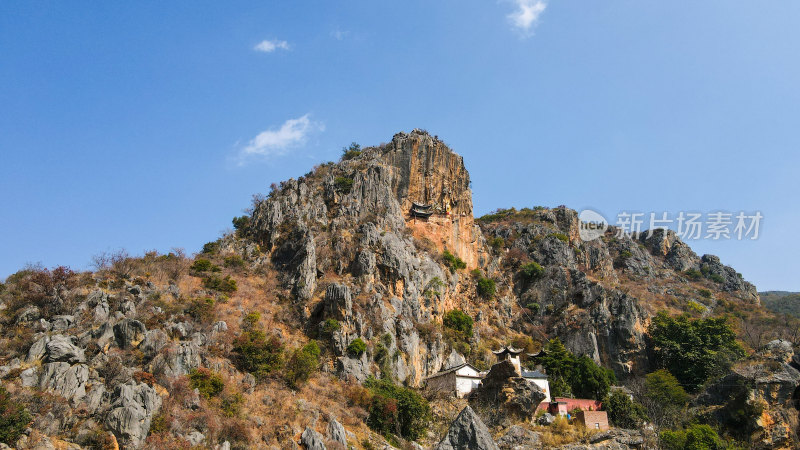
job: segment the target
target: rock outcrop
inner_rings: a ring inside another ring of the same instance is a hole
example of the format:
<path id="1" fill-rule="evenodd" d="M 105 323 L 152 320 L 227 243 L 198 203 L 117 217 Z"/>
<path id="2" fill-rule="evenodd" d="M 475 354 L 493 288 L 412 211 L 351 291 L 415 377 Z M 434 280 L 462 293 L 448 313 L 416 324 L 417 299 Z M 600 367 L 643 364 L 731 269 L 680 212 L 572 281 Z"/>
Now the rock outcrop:
<path id="1" fill-rule="evenodd" d="M 452 423 L 446 435 L 435 448 L 435 450 L 458 450 L 462 449 L 481 450 L 498 450 L 498 446 L 494 442 L 488 429 L 477 414 L 468 406 L 463 409 Z"/>
<path id="2" fill-rule="evenodd" d="M 798 417 L 798 399 L 800 399 L 800 370 L 792 361 L 795 356 L 792 344 L 787 341 L 776 340 L 769 343 L 757 354 L 743 361 L 736 363 L 728 374 L 708 386 L 698 397 L 695 402 L 697 411 L 717 422 L 721 427 L 729 429 L 736 437 L 750 443 L 751 447 L 757 449 L 796 448 L 800 443 L 798 432 L 800 421 Z"/>
<path id="3" fill-rule="evenodd" d="M 516 366 L 509 360 L 504 360 L 492 366 L 480 386 L 471 393 L 469 397 L 470 403 L 490 426 L 508 426 L 516 422 L 527 422 L 532 420 L 539 404 L 545 399 L 545 395 L 537 385 L 529 382 L 521 376 Z"/>

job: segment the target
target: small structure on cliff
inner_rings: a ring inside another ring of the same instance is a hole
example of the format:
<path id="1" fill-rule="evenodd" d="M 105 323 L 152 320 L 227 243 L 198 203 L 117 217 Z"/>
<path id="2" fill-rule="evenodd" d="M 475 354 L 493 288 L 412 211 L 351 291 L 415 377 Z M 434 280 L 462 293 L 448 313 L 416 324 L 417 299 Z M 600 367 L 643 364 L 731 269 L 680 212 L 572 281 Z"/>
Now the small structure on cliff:
<path id="1" fill-rule="evenodd" d="M 575 419 L 578 424 L 584 426 L 585 428 L 604 431 L 609 429 L 608 417 L 606 411 L 598 411 L 580 410 L 576 415 Z"/>
<path id="2" fill-rule="evenodd" d="M 459 398 L 463 398 L 479 386 L 486 373 L 480 371 L 468 363 L 464 363 L 437 373 L 431 376 L 426 379 L 426 387 L 430 392 L 445 395 L 454 395 Z"/>
<path id="3" fill-rule="evenodd" d="M 480 386 L 487 372 L 481 372 L 473 366 L 467 363 L 463 363 L 453 367 L 448 368 L 426 378 L 426 388 L 433 393 L 448 395 L 454 395 L 459 398 L 463 398 Z M 509 360 L 517 376 L 534 385 L 545 395 L 542 405 L 548 405 L 551 401 L 548 378 L 543 371 L 522 369 L 519 356 L 522 350 L 508 346 L 492 352 L 498 357 L 498 363 Z"/>

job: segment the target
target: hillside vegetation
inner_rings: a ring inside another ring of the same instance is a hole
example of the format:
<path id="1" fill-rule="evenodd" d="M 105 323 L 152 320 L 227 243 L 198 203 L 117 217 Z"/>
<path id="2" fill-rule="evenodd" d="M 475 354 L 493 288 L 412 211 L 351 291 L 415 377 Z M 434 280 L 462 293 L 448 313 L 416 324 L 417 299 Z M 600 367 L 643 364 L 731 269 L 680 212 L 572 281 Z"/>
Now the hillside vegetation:
<path id="1" fill-rule="evenodd" d="M 570 425 L 564 418 L 543 426 L 532 417 L 513 424 L 485 420 L 498 444 L 524 437 L 534 449 L 601 442 L 624 448 L 638 438 L 639 445 L 672 448 L 791 448 L 797 444 L 796 390 L 800 383 L 794 351 L 800 320 L 764 309 L 755 287 L 713 255 L 697 255 L 671 231 L 627 237 L 611 227 L 603 237 L 586 243 L 578 237 L 578 213 L 566 207 L 500 210 L 476 220 L 473 216 L 469 175 L 460 156 L 425 131 L 415 130 L 378 147 L 348 146 L 339 162 L 319 165 L 303 176 L 272 185 L 268 194 L 256 196 L 246 214 L 232 219 L 233 231 L 205 244 L 194 255 L 179 251 L 132 256 L 122 251 L 96 257 L 94 271 L 77 272 L 65 267 L 25 267 L 0 284 L 0 374 L 2 378 L 0 442 L 27 448 L 281 448 L 322 443 L 329 448 L 433 447 L 469 401 L 432 395 L 423 389 L 427 377 L 462 361 L 486 371 L 498 361 L 492 351 L 509 344 L 532 354 L 544 348 L 544 360 L 524 359 L 526 367 L 545 366 L 554 393 L 601 400 L 617 428 L 643 429 L 643 422 L 655 424 L 651 431 L 617 431 L 602 435 Z M 415 204 L 431 208 L 428 219 L 409 214 Z"/>

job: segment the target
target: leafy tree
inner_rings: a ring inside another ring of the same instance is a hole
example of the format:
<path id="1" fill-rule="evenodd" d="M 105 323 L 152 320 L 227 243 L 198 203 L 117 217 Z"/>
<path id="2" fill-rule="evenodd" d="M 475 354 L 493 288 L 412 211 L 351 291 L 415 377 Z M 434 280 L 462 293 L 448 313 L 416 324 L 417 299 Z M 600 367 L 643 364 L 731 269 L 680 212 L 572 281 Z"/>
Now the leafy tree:
<path id="1" fill-rule="evenodd" d="M 218 241 L 214 241 L 212 242 L 208 242 L 204 244 L 203 248 L 201 253 L 206 254 L 215 254 L 219 251 L 219 247 L 220 245 Z"/>
<path id="2" fill-rule="evenodd" d="M 694 424 L 684 430 L 672 431 L 669 430 L 661 432 L 659 437 L 662 448 L 669 450 L 722 450 L 727 447 L 724 442 L 718 435 L 715 430 L 708 425 L 702 424 Z"/>
<path id="3" fill-rule="evenodd" d="M 464 337 L 469 337 L 472 335 L 473 327 L 473 319 L 461 310 L 451 310 L 446 313 L 443 318 L 443 324 L 445 328 L 451 329 L 459 333 Z"/>
<path id="4" fill-rule="evenodd" d="M 327 318 L 322 324 L 320 328 L 320 336 L 329 339 L 332 337 L 333 333 L 341 329 L 341 325 L 339 321 L 333 318 Z"/>
<path id="5" fill-rule="evenodd" d="M 232 219 L 232 223 L 235 230 L 240 231 L 245 231 L 249 226 L 252 219 L 248 216 L 244 215 L 239 217 L 235 217 Z"/>
<path id="6" fill-rule="evenodd" d="M 348 354 L 352 357 L 359 357 L 366 351 L 367 347 L 365 342 L 360 338 L 356 338 L 349 344 L 346 350 Z"/>
<path id="7" fill-rule="evenodd" d="M 617 380 L 612 370 L 599 366 L 590 358 L 584 355 L 578 358 L 574 365 L 571 380 L 572 390 L 573 394 L 581 398 L 591 398 L 600 400 L 607 396 L 610 388 Z"/>
<path id="8" fill-rule="evenodd" d="M 13 446 L 30 423 L 32 419 L 30 414 L 23 405 L 11 399 L 4 386 L 0 386 L 0 442 Z"/>
<path id="9" fill-rule="evenodd" d="M 215 300 L 209 297 L 205 297 L 201 298 L 195 298 L 191 300 L 185 311 L 187 314 L 197 321 L 203 323 L 210 323 L 214 317 L 214 310 Z"/>
<path id="10" fill-rule="evenodd" d="M 275 336 L 267 337 L 265 333 L 255 325 L 252 330 L 246 331 L 235 339 L 232 350 L 234 358 L 234 362 L 239 369 L 251 373 L 257 378 L 262 379 L 283 367 L 284 357 L 284 347 L 280 339 Z"/>
<path id="11" fill-rule="evenodd" d="M 689 396 L 680 384 L 678 380 L 667 370 L 662 369 L 649 374 L 645 378 L 645 401 L 647 408 L 648 414 L 655 423 L 662 427 L 669 427 L 674 426 L 681 422 L 685 414 L 685 410 L 689 400 Z"/>
<path id="12" fill-rule="evenodd" d="M 203 285 L 205 288 L 214 290 L 225 293 L 231 293 L 236 292 L 238 288 L 236 280 L 235 280 L 228 275 L 223 278 L 216 275 L 212 275 L 203 279 Z"/>
<path id="13" fill-rule="evenodd" d="M 360 144 L 356 143 L 357 142 L 352 142 L 349 147 L 342 147 L 342 160 L 349 160 L 359 156 L 362 152 Z"/>
<path id="14" fill-rule="evenodd" d="M 629 429 L 638 429 L 647 418 L 644 408 L 638 403 L 631 399 L 629 395 L 621 391 L 616 390 L 603 400 L 603 408 L 607 411 L 610 421 L 617 427 Z"/>
<path id="15" fill-rule="evenodd" d="M 725 318 L 691 319 L 687 316 L 670 317 L 662 311 L 652 321 L 648 331 L 655 364 L 668 370 L 690 391 L 696 391 L 709 379 L 722 375 L 732 362 L 743 357 L 745 353 L 741 345 L 737 342 L 735 333 Z"/>
<path id="16" fill-rule="evenodd" d="M 478 279 L 477 286 L 477 291 L 480 296 L 484 298 L 489 299 L 495 295 L 496 291 L 496 282 L 492 279 L 482 277 Z"/>
<path id="17" fill-rule="evenodd" d="M 390 380 L 386 379 L 377 380 L 371 376 L 363 385 L 373 393 L 373 398 L 369 408 L 368 426 L 384 435 L 393 433 L 410 440 L 415 440 L 424 434 L 431 419 L 431 411 L 428 402 L 414 390 L 393 384 Z"/>
<path id="18" fill-rule="evenodd" d="M 190 385 L 193 389 L 198 389 L 199 393 L 206 398 L 214 397 L 220 394 L 224 388 L 224 383 L 221 376 L 205 368 L 192 369 L 189 375 Z"/>
<path id="19" fill-rule="evenodd" d="M 354 181 L 352 178 L 339 176 L 340 177 L 335 177 L 334 182 L 334 186 L 336 190 L 345 193 L 349 193 L 352 189 Z"/>
<path id="20" fill-rule="evenodd" d="M 450 252 L 445 249 L 441 256 L 442 260 L 452 273 L 454 273 L 458 270 L 465 269 L 467 264 L 460 258 L 454 255 Z"/>
<path id="21" fill-rule="evenodd" d="M 530 283 L 535 281 L 541 278 L 544 274 L 545 270 L 542 266 L 535 262 L 529 262 L 521 266 L 520 273 L 522 277 L 526 283 Z"/>
<path id="22" fill-rule="evenodd" d="M 190 267 L 190 269 L 196 272 L 204 272 L 212 270 L 215 267 L 210 260 L 203 258 L 197 258 Z"/>
<path id="23" fill-rule="evenodd" d="M 553 338 L 544 346 L 544 354 L 539 361 L 546 370 L 548 375 L 550 387 L 553 396 L 563 396 L 571 394 L 571 385 L 570 381 L 572 377 L 575 364 L 575 357 L 563 344 L 559 338 Z"/>
<path id="24" fill-rule="evenodd" d="M 295 350 L 286 365 L 285 378 L 288 384 L 292 387 L 297 387 L 307 381 L 310 376 L 317 368 L 319 364 L 320 349 L 316 341 L 312 340 L 304 346 Z"/>

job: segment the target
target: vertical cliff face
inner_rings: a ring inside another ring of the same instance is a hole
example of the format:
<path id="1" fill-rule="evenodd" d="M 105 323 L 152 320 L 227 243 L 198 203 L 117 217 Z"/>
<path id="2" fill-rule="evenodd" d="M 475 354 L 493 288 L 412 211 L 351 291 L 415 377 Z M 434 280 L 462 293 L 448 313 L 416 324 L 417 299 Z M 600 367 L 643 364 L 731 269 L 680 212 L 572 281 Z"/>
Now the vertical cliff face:
<path id="1" fill-rule="evenodd" d="M 456 154 L 441 141 L 424 132 L 414 130 L 411 134 L 399 133 L 394 136 L 392 142 L 382 149 L 381 160 L 394 169 L 395 175 L 392 185 L 393 190 L 403 211 L 410 211 L 413 202 L 430 206 L 440 214 L 448 213 L 453 216 L 465 216 L 472 217 L 472 196 L 469 176 L 461 156 Z"/>
<path id="2" fill-rule="evenodd" d="M 423 131 L 415 130 L 411 134 L 399 133 L 394 136 L 392 142 L 382 149 L 381 159 L 394 173 L 392 190 L 403 212 L 406 224 L 417 237 L 428 239 L 435 245 L 438 251 L 449 250 L 465 261 L 470 269 L 480 265 L 483 252 L 482 235 L 474 223 L 470 178 L 462 157 L 451 150 L 445 143 Z M 424 219 L 412 216 L 411 212 L 415 205 L 427 205 L 432 215 Z"/>

